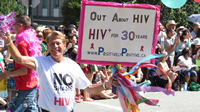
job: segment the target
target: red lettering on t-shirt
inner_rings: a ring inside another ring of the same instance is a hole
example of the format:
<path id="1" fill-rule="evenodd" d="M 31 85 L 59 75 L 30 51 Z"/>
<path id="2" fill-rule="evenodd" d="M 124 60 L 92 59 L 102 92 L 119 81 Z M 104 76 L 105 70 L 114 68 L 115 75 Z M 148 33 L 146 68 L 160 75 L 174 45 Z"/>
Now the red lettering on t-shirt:
<path id="1" fill-rule="evenodd" d="M 62 98 L 62 106 L 64 106 L 64 98 Z"/>
<path id="2" fill-rule="evenodd" d="M 67 101 L 67 98 L 65 98 L 65 102 L 68 107 L 70 100 L 70 99 L 69 97 Z"/>
<path id="3" fill-rule="evenodd" d="M 54 97 L 54 105 L 57 105 L 58 102 L 59 106 L 66 106 L 64 105 L 69 106 L 70 100 L 70 98 L 65 98 L 59 97 L 61 98 Z"/>
<path id="4" fill-rule="evenodd" d="M 57 99 L 57 97 L 54 97 L 54 105 L 56 105 L 57 101 L 59 104 L 60 107 L 61 105 L 61 103 L 62 101 L 60 97 L 58 101 Z"/>

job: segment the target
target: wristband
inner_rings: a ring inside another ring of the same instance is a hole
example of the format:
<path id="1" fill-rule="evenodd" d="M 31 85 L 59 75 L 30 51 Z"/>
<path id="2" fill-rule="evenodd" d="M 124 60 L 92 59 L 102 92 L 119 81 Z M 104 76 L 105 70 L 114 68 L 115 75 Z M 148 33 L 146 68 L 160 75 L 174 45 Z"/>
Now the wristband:
<path id="1" fill-rule="evenodd" d="M 105 85 L 107 82 L 104 82 L 103 84 L 103 88 L 106 90 L 108 90 Z"/>
<path id="2" fill-rule="evenodd" d="M 12 40 L 7 44 L 5 45 L 9 46 L 13 41 Z"/>

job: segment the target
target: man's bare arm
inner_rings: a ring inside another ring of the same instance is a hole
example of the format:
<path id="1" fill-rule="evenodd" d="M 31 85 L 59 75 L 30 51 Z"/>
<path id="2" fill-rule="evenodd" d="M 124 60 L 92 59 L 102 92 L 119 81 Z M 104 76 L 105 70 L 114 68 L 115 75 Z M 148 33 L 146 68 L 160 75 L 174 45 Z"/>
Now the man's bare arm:
<path id="1" fill-rule="evenodd" d="M 12 77 L 26 75 L 28 72 L 28 68 L 24 67 L 23 67 L 19 69 L 18 70 L 9 72 L 1 73 L 0 76 L 0 81 L 6 78 L 7 77 Z"/>
<path id="2" fill-rule="evenodd" d="M 15 61 L 17 63 L 25 66 L 34 70 L 36 70 L 36 66 L 34 60 L 34 58 L 33 57 L 23 56 L 21 55 L 19 51 L 14 44 L 11 39 L 10 34 L 9 32 L 0 32 L 0 36 L 3 40 L 4 39 L 5 44 L 7 44 L 8 49 L 12 57 Z"/>

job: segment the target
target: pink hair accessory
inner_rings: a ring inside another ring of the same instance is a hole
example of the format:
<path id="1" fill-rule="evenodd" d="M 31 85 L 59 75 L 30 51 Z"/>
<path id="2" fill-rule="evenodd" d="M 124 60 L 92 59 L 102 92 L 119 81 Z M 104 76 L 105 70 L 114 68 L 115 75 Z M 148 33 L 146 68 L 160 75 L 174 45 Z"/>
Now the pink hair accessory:
<path id="1" fill-rule="evenodd" d="M 10 32 L 14 32 L 13 28 L 12 28 L 15 22 L 14 16 L 16 12 L 14 11 L 6 15 L 0 15 L 0 31 L 3 31 L 10 30 Z"/>

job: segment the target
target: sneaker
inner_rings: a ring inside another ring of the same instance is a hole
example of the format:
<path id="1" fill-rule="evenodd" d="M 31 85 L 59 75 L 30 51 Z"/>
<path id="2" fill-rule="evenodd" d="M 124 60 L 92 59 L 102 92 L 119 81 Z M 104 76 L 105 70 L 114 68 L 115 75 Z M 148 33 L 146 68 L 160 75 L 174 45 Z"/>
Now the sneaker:
<path id="1" fill-rule="evenodd" d="M 80 99 L 78 95 L 76 95 L 75 98 L 75 100 L 79 100 Z"/>
<path id="2" fill-rule="evenodd" d="M 80 99 L 84 99 L 84 97 L 80 94 L 76 96 L 79 96 Z"/>

